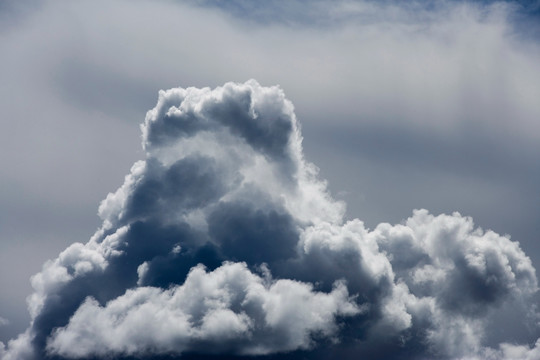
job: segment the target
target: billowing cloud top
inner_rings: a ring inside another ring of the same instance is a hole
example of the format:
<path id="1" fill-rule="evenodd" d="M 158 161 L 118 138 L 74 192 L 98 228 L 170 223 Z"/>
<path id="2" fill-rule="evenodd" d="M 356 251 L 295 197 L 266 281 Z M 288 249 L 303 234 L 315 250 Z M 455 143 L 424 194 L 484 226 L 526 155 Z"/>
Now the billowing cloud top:
<path id="1" fill-rule="evenodd" d="M 458 214 L 434 216 L 420 209 L 400 225 L 381 224 L 369 231 L 360 220 L 344 221 L 344 204 L 331 198 L 315 167 L 303 159 L 300 130 L 292 106 L 279 87 L 261 87 L 254 79 L 243 84 L 229 83 L 215 89 L 177 88 L 160 92 L 157 106 L 148 112 L 142 130 L 146 159 L 135 163 L 122 186 L 103 201 L 98 212 L 104 223 L 86 244 L 75 243 L 44 265 L 43 270 L 32 278 L 33 294 L 28 298 L 32 322 L 24 334 L 0 347 L 0 354 L 4 360 L 27 359 L 151 358 L 162 356 L 253 356 L 264 355 L 311 358 L 369 356 L 373 358 L 533 359 L 538 356 L 539 346 L 513 345 L 497 338 L 490 330 L 506 307 L 521 308 L 524 322 L 530 299 L 538 287 L 533 265 L 516 242 L 493 232 L 475 228 L 471 219 Z"/>

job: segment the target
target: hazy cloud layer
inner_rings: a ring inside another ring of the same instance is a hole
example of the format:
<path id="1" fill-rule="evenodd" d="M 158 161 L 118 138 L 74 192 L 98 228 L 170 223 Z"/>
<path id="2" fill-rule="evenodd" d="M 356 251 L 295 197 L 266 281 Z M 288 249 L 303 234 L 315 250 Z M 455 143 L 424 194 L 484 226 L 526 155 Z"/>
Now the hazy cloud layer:
<path id="1" fill-rule="evenodd" d="M 178 356 L 259 355 L 356 358 L 362 355 L 388 358 L 509 359 L 516 357 L 534 358 L 538 348 L 499 342 L 491 329 L 500 310 L 521 308 L 519 322 L 530 325 L 537 336 L 531 299 L 538 287 L 534 266 L 516 242 L 493 232 L 475 228 L 472 219 L 457 214 L 433 216 L 427 210 L 416 210 L 402 225 L 382 224 L 370 231 L 359 219 L 344 222 L 345 205 L 331 197 L 315 166 L 304 160 L 301 135 L 292 104 L 279 87 L 262 87 L 252 79 L 245 83 L 229 83 L 217 88 L 176 88 L 160 92 L 157 106 L 148 112 L 142 128 L 145 159 L 134 164 L 123 185 L 100 204 L 99 214 L 104 223 L 86 244 L 73 243 L 32 278 L 33 294 L 28 298 L 32 322 L 27 330 L 0 349 L 3 360 L 27 359 Z"/>

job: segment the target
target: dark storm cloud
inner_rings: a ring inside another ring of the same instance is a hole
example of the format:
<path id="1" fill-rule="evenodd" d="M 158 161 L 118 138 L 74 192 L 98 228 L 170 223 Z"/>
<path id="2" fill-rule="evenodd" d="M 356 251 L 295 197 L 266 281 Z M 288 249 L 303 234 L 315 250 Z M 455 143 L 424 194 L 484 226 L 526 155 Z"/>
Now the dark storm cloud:
<path id="1" fill-rule="evenodd" d="M 166 167 L 158 161 L 150 159 L 146 162 L 147 168 L 145 174 L 139 181 L 128 199 L 126 206 L 127 210 L 122 217 L 128 222 L 136 218 L 143 218 L 162 217 L 164 213 L 177 213 L 188 212 L 194 208 L 199 207 L 220 198 L 226 191 L 225 185 L 220 182 L 220 177 L 223 172 L 212 158 L 194 156 L 190 158 L 181 159 Z"/>
<path id="2" fill-rule="evenodd" d="M 165 357 L 207 358 L 220 355 L 253 357 L 264 355 L 279 358 L 307 358 L 377 356 L 389 359 L 455 358 L 479 358 L 507 359 L 518 353 L 533 357 L 537 348 L 496 342 L 491 344 L 488 325 L 494 311 L 521 303 L 523 317 L 538 286 L 534 267 L 516 242 L 492 232 L 475 228 L 472 219 L 456 214 L 435 216 L 419 209 L 401 225 L 381 224 L 369 231 L 360 220 L 343 221 L 344 205 L 330 197 L 314 166 L 303 159 L 300 130 L 292 106 L 278 87 L 261 87 L 255 80 L 244 83 L 229 83 L 215 89 L 178 88 L 160 92 L 157 106 L 148 112 L 142 128 L 146 159 L 135 163 L 122 186 L 103 201 L 98 210 L 104 223 L 86 244 L 74 243 L 43 266 L 43 270 L 32 278 L 34 293 L 28 298 L 32 322 L 27 331 L 0 350 L 3 360 L 26 359 Z"/>
<path id="3" fill-rule="evenodd" d="M 232 203 L 227 204 L 220 204 L 208 217 L 209 234 L 219 243 L 225 258 L 237 261 L 245 261 L 251 264 L 264 263 L 271 263 L 286 260 L 295 256 L 295 250 L 299 235 L 292 217 L 283 211 L 279 212 L 273 209 L 268 212 L 259 209 L 255 211 L 251 205 Z"/>

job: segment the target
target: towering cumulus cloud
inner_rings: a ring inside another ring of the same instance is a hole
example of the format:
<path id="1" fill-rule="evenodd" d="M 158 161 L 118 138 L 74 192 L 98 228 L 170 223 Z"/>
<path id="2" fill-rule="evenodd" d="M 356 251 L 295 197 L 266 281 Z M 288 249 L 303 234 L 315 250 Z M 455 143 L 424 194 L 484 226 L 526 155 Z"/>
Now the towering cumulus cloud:
<path id="1" fill-rule="evenodd" d="M 458 214 L 434 216 L 420 209 L 400 225 L 381 224 L 371 231 L 359 220 L 343 222 L 344 204 L 331 198 L 324 182 L 317 178 L 317 169 L 303 159 L 300 130 L 290 103 L 278 87 L 265 88 L 252 80 L 243 84 L 229 83 L 215 89 L 178 88 L 160 92 L 157 106 L 148 112 L 142 130 L 146 159 L 135 163 L 122 186 L 103 201 L 98 209 L 103 224 L 86 244 L 74 243 L 43 266 L 43 270 L 31 279 L 34 292 L 28 299 L 32 321 L 27 331 L 0 348 L 2 359 L 192 358 L 222 356 L 308 358 L 343 358 L 426 359 L 484 359 L 537 358 L 539 347 L 507 342 L 489 329 L 497 325 L 497 315 L 511 310 L 525 321 L 531 295 L 538 289 L 534 267 L 516 242 L 492 232 L 475 228 L 471 219 Z"/>

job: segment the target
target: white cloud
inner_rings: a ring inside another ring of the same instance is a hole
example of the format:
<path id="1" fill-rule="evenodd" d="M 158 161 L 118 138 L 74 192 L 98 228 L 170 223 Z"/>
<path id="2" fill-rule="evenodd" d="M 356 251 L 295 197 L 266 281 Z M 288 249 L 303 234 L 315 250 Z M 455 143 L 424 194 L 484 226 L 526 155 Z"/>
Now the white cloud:
<path id="1" fill-rule="evenodd" d="M 526 307 L 537 288 L 536 271 L 518 243 L 496 233 L 475 228 L 472 219 L 458 214 L 434 216 L 419 209 L 401 225 L 381 224 L 371 231 L 358 219 L 343 223 L 343 204 L 332 199 L 313 167 L 303 159 L 300 132 L 292 106 L 279 87 L 264 88 L 252 79 L 245 83 L 228 83 L 216 89 L 174 89 L 161 92 L 156 108 L 149 111 L 142 129 L 146 159 L 135 164 L 122 186 L 99 205 L 103 224 L 87 244 L 73 243 L 31 280 L 35 291 L 28 300 L 33 321 L 26 333 L 8 343 L 5 358 L 23 357 L 34 359 L 46 347 L 50 353 L 68 357 L 179 354 L 186 352 L 255 355 L 314 349 L 325 343 L 328 350 L 353 347 L 356 354 L 368 353 L 371 346 L 385 347 L 384 343 L 401 343 L 388 349 L 387 357 L 398 356 L 411 345 L 415 356 L 468 357 L 490 352 L 504 354 L 520 350 L 503 344 L 498 351 L 484 340 L 490 337 L 489 321 L 495 309 L 520 303 Z M 261 268 L 262 276 L 251 270 Z"/>
<path id="2" fill-rule="evenodd" d="M 314 292 L 312 285 L 290 280 L 266 280 L 248 270 L 245 263 L 227 263 L 209 273 L 201 266 L 193 267 L 183 285 L 166 290 L 150 287 L 141 287 L 131 290 L 103 306 L 89 297 L 75 313 L 67 326 L 56 330 L 49 339 L 48 350 L 53 353 L 72 358 L 81 358 L 92 356 L 166 354 L 171 353 L 179 354 L 187 350 L 204 350 L 216 353 L 223 351 L 247 355 L 258 355 L 313 347 L 311 335 L 316 334 L 320 337 L 334 336 L 338 331 L 335 316 L 352 316 L 358 313 L 358 307 L 349 297 L 345 284 L 337 283 L 331 293 Z"/>
<path id="3" fill-rule="evenodd" d="M 492 145 L 514 143 L 517 155 L 538 137 L 540 52 L 536 42 L 521 36 L 511 18 L 515 13 L 512 6 L 446 2 L 429 11 L 407 5 L 342 2 L 331 9 L 322 1 L 305 13 L 317 26 L 295 23 L 300 8 L 290 5 L 278 23 L 270 21 L 261 27 L 224 16 L 221 12 L 171 3 L 141 1 L 134 3 L 120 1 L 91 3 L 45 2 L 24 27 L 2 34 L 0 75 L 10 87 L 0 102 L 13 128 L 3 133 L 3 152 L 14 156 L 2 159 L 3 176 L 32 192 L 68 203 L 80 203 L 80 195 L 94 188 L 96 174 L 110 174 L 121 161 L 114 160 L 115 149 L 130 149 L 123 143 L 127 129 L 116 120 L 133 116 L 132 107 L 145 102 L 144 91 L 164 85 L 215 85 L 232 78 L 239 80 L 255 77 L 265 83 L 280 83 L 300 110 L 305 121 L 322 122 L 337 126 L 354 118 L 355 124 L 396 125 L 409 129 L 427 129 L 448 137 L 463 132 L 495 137 Z M 47 336 L 53 326 L 69 326 L 67 317 L 55 325 L 43 323 L 47 311 L 59 311 L 54 298 L 71 298 L 68 289 L 74 289 L 76 302 L 93 295 L 100 284 L 117 290 L 105 289 L 96 309 L 139 285 L 167 286 L 167 282 L 183 283 L 183 274 L 173 279 L 162 276 L 183 265 L 190 267 L 207 260 L 216 251 L 212 270 L 226 258 L 256 262 L 269 257 L 274 276 L 315 284 L 321 295 L 332 294 L 330 285 L 345 277 L 350 295 L 359 294 L 356 306 L 365 308 L 372 332 L 413 338 L 415 328 L 426 329 L 431 347 L 449 356 L 461 356 L 482 351 L 485 322 L 491 311 L 512 298 L 525 298 L 537 288 L 533 266 L 517 244 L 495 233 L 474 231 L 472 221 L 457 214 L 435 217 L 420 210 L 403 225 L 382 224 L 371 232 L 357 220 L 343 224 L 344 205 L 330 197 L 314 166 L 304 161 L 292 105 L 277 88 L 262 88 L 253 82 L 219 89 L 176 89 L 164 91 L 156 108 L 148 114 L 143 130 L 148 158 L 134 165 L 122 188 L 107 197 L 99 208 L 104 224 L 89 243 L 70 246 L 33 278 L 30 306 L 35 328 L 8 345 L 10 355 L 35 336 Z M 235 122 L 233 116 L 221 119 L 212 115 L 212 104 L 241 104 L 246 91 L 252 91 L 247 123 Z M 221 310 L 207 319 L 223 319 L 240 329 L 247 325 L 243 318 Z M 286 349 L 301 348 L 310 341 L 301 328 Z M 506 345 L 497 350 L 503 356 L 534 351 L 525 347 Z M 88 153 L 101 151 L 113 166 L 95 166 Z M 61 156 L 52 153 L 50 139 L 65 141 Z M 27 115 L 28 98 L 39 111 L 39 122 Z M 265 247 L 258 253 L 247 250 L 255 237 Z M 53 169 L 70 168 L 67 182 Z M 256 110 L 267 122 L 251 122 Z M 104 282 L 99 274 L 120 274 Z M 339 327 L 326 334 L 339 338 Z M 234 231 L 234 227 L 245 229 L 245 237 Z M 293 132 L 281 131 L 291 121 Z M 179 252 L 175 250 L 180 237 L 182 242 Z M 117 258 L 127 260 L 124 269 Z M 30 179 L 40 179 L 39 187 Z"/>
<path id="4" fill-rule="evenodd" d="M 527 163 L 537 158 L 540 72 L 538 68 L 540 53 L 537 42 L 521 32 L 512 5 L 444 2 L 427 11 L 422 5 L 343 1 L 338 4 L 319 2 L 308 9 L 302 4 L 277 5 L 271 16 L 266 16 L 267 7 L 251 9 L 271 19 L 262 25 L 225 16 L 220 9 L 195 8 L 179 2 L 119 1 L 75 2 L 46 0 L 2 33 L 0 74 L 4 95 L 0 101 L 8 127 L 0 136 L 1 152 L 11 155 L 1 158 L 2 177 L 10 184 L 15 184 L 20 196 L 30 197 L 34 202 L 27 208 L 35 208 L 36 199 L 47 204 L 44 208 L 63 206 L 91 207 L 125 171 L 119 164 L 130 164 L 136 157 L 136 129 L 128 125 L 134 118 L 138 119 L 153 101 L 153 95 L 159 87 L 216 85 L 232 79 L 241 81 L 254 77 L 266 84 L 280 83 L 296 104 L 304 122 L 330 124 L 329 129 L 350 121 L 356 125 L 399 125 L 414 131 L 432 131 L 443 137 L 454 137 L 454 147 L 485 137 L 493 140 L 485 146 L 502 151 L 509 143 L 517 157 Z M 318 201 L 294 203 L 290 206 L 304 205 L 302 212 L 308 220 Z M 505 177 L 537 180 L 527 175 L 488 176 L 494 183 Z M 306 181 L 302 189 L 309 197 L 323 193 L 307 186 L 313 183 Z M 363 183 L 348 165 L 345 177 Z M 59 235 L 50 230 L 47 239 L 59 246 Z M 39 116 L 27 116 L 29 102 L 39 111 Z M 523 189 L 512 182 L 505 190 L 509 193 Z M 488 199 L 494 199 L 493 192 L 480 185 Z M 29 238 L 45 237 L 44 233 L 36 230 Z M 337 219 L 340 213 L 335 207 L 329 215 Z M 534 152 L 523 160 L 521 154 L 529 154 L 529 144 Z M 277 13 L 282 22 L 273 22 L 272 17 Z M 62 241 L 78 236 L 70 233 Z M 473 137 L 462 140 L 463 132 Z M 43 250 L 54 252 L 49 244 Z M 144 28 L 138 21 L 146 18 Z M 93 221 L 86 229 L 96 227 Z"/>
<path id="5" fill-rule="evenodd" d="M 518 345 L 505 343 L 500 345 L 500 350 L 498 354 L 500 359 L 509 360 L 519 359 L 528 360 L 532 360 L 540 357 L 540 339 L 531 347 L 524 345 Z"/>

